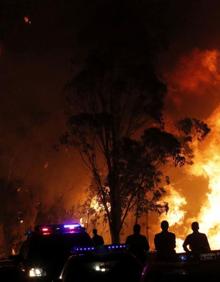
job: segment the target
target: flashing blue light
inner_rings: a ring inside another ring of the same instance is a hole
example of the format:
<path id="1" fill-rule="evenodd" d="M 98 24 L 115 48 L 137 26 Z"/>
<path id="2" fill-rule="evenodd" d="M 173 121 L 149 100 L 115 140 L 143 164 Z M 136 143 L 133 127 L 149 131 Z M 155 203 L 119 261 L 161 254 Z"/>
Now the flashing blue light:
<path id="1" fill-rule="evenodd" d="M 187 261 L 188 258 L 187 255 L 183 254 L 184 255 L 180 255 L 180 260 L 184 262 Z"/>
<path id="2" fill-rule="evenodd" d="M 118 251 L 122 251 L 122 249 L 127 249 L 127 245 L 125 244 L 116 244 L 114 245 L 106 245 L 101 247 L 94 247 L 90 246 L 86 247 L 76 247 L 72 249 L 73 253 L 75 253 L 74 252 L 79 254 L 81 253 L 90 252 L 105 253 L 109 251 L 109 252 Z"/>
<path id="3" fill-rule="evenodd" d="M 35 227 L 35 231 L 40 233 L 41 235 L 45 235 L 62 234 L 67 234 L 83 232 L 84 231 L 82 227 L 79 223 L 73 223 L 69 224 L 49 224 L 39 225 Z"/>
<path id="4" fill-rule="evenodd" d="M 73 250 L 78 252 L 79 251 L 94 251 L 95 249 L 95 247 L 76 247 L 78 248 L 74 248 Z"/>
<path id="5" fill-rule="evenodd" d="M 109 245 L 106 247 L 110 250 L 115 249 L 126 249 L 127 247 L 127 245 L 125 244 L 118 244 L 116 245 Z"/>

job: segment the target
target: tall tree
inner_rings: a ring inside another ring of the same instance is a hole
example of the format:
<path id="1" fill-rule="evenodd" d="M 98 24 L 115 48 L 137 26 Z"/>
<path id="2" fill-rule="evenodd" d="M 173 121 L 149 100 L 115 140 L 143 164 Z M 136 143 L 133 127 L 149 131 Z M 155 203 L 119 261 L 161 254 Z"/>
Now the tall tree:
<path id="1" fill-rule="evenodd" d="M 69 84 L 69 92 L 67 96 L 68 108 L 68 131 L 62 138 L 62 143 L 68 146 L 77 146 L 83 159 L 90 171 L 94 180 L 97 195 L 105 210 L 108 221 L 113 242 L 119 242 L 120 232 L 127 214 L 137 202 L 142 204 L 148 209 L 156 207 L 156 203 L 163 192 L 161 185 L 162 175 L 161 166 L 172 159 L 176 165 L 185 163 L 184 153 L 190 153 L 183 149 L 190 140 L 185 137 L 179 140 L 171 134 L 164 131 L 163 113 L 163 104 L 166 88 L 164 84 L 155 73 L 153 55 L 155 50 L 153 42 L 147 33 L 138 16 L 136 6 L 131 6 L 129 1 L 112 1 L 107 12 L 106 6 L 102 9 L 91 26 L 92 35 L 97 41 L 94 48 L 88 52 L 87 59 L 80 65 L 80 69 Z"/>

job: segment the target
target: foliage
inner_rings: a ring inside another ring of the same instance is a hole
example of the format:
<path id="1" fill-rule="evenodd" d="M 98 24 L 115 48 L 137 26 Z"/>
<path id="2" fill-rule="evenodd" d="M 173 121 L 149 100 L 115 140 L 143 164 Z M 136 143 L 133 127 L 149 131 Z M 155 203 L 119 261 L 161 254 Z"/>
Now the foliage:
<path id="1" fill-rule="evenodd" d="M 56 197 L 50 205 L 44 205 L 43 203 L 39 202 L 36 208 L 37 212 L 35 220 L 35 225 L 47 223 L 50 224 L 58 224 L 62 222 L 68 221 L 72 221 L 75 217 L 79 218 L 76 216 L 77 212 L 77 208 L 73 206 L 71 208 L 67 209 L 65 206 L 64 196 L 61 194 Z"/>
<path id="2" fill-rule="evenodd" d="M 85 163 L 92 174 L 98 200 L 103 206 L 110 225 L 112 237 L 118 236 L 128 212 L 135 207 L 138 214 L 146 209 L 161 210 L 157 205 L 158 200 L 164 192 L 161 182 L 163 177 L 161 166 L 172 160 L 175 165 L 183 165 L 185 161 L 190 162 L 193 156 L 189 143 L 193 141 L 191 136 L 196 134 L 199 140 L 203 139 L 208 132 L 206 125 L 196 120 L 187 119 L 178 123 L 179 137 L 163 130 L 162 109 L 162 104 L 165 88 L 152 72 L 148 75 L 146 68 L 134 67 L 130 73 L 127 69 L 104 65 L 101 61 L 89 60 L 84 68 L 74 79 L 71 84 L 72 92 L 68 95 L 69 115 L 67 133 L 62 136 L 61 142 L 67 146 L 77 146 Z M 144 80 L 146 76 L 150 80 Z"/>
<path id="3" fill-rule="evenodd" d="M 193 119 L 191 127 L 186 122 L 179 123 L 180 136 L 176 136 L 164 130 L 163 111 L 163 104 L 166 91 L 166 86 L 156 73 L 154 66 L 155 52 L 156 48 L 152 49 L 153 43 L 148 33 L 141 24 L 137 15 L 137 5 L 130 6 L 131 1 L 112 1 L 107 12 L 104 10 L 96 15 L 97 23 L 96 27 L 100 29 L 95 33 L 96 29 L 90 30 L 97 41 L 95 48 L 89 50 L 85 60 L 78 66 L 78 71 L 68 85 L 67 106 L 67 132 L 61 137 L 61 143 L 67 146 L 73 146 L 78 148 L 82 158 L 91 174 L 93 191 L 99 202 L 103 207 L 108 220 L 113 243 L 119 241 L 119 235 L 128 212 L 134 208 L 136 214 L 149 209 L 162 210 L 157 205 L 158 200 L 164 192 L 163 185 L 164 179 L 162 168 L 166 163 L 171 161 L 176 165 L 183 165 L 186 161 L 190 162 L 193 156 L 190 145 L 194 128 L 202 139 L 208 132 L 203 132 L 202 124 Z M 99 16 L 103 19 L 102 26 L 98 25 Z"/>

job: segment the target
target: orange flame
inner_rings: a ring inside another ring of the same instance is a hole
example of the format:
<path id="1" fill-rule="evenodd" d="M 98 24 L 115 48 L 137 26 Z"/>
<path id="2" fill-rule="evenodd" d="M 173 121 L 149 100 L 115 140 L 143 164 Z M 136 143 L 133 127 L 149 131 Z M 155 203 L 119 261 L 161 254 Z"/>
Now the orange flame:
<path id="1" fill-rule="evenodd" d="M 167 213 L 168 214 L 162 214 L 161 219 L 162 220 L 168 220 L 170 226 L 174 226 L 175 224 L 179 224 L 179 225 L 183 223 L 184 218 L 186 211 L 183 209 L 186 204 L 186 199 L 183 197 L 176 191 L 173 189 L 175 188 L 170 185 L 169 185 L 165 187 L 167 193 L 165 197 L 163 197 L 163 201 L 168 203 L 169 205 L 169 209 Z"/>
<path id="2" fill-rule="evenodd" d="M 212 102 L 209 106 L 216 109 L 206 121 L 211 129 L 211 132 L 204 142 L 200 143 L 196 141 L 193 144 L 194 156 L 194 165 L 185 167 L 186 177 L 191 175 L 204 177 L 208 183 L 207 192 L 201 208 L 193 217 L 193 219 L 188 217 L 189 208 L 195 203 L 187 203 L 187 198 L 183 197 L 180 192 L 170 185 L 166 187 L 168 192 L 163 201 L 170 203 L 168 214 L 160 216 L 160 220 L 167 219 L 177 236 L 177 245 L 176 249 L 179 253 L 183 251 L 182 245 L 183 241 L 187 234 L 191 233 L 190 226 L 192 221 L 197 220 L 200 225 L 200 230 L 208 235 L 209 242 L 212 249 L 220 249 L 220 141 L 220 98 L 218 98 L 220 90 L 220 51 L 216 50 L 207 50 L 205 51 L 195 50 L 190 54 L 182 58 L 179 62 L 174 71 L 168 73 L 165 77 L 168 84 L 169 95 L 168 100 L 173 102 L 177 109 L 179 105 L 180 112 L 184 115 L 187 110 L 182 107 L 191 107 L 194 114 L 199 99 L 205 102 L 201 104 L 203 108 L 203 113 L 207 106 L 207 101 Z M 99 212 L 96 198 L 91 207 Z"/>
<path id="3" fill-rule="evenodd" d="M 167 193 L 165 197 L 163 197 L 163 201 L 168 203 L 169 205 L 169 209 L 167 213 L 168 214 L 162 214 L 160 218 L 161 222 L 163 220 L 167 220 L 169 223 L 169 225 L 174 227 L 177 225 L 182 225 L 184 221 L 186 212 L 184 209 L 186 204 L 186 200 L 180 193 L 176 191 L 174 187 L 170 185 L 169 185 L 165 187 Z M 176 242 L 176 251 L 178 252 L 182 252 L 182 248 L 183 240 L 177 237 Z"/>
<path id="4" fill-rule="evenodd" d="M 208 192 L 206 196 L 206 200 L 203 204 L 197 218 L 200 223 L 201 229 L 205 231 L 208 235 L 211 247 L 211 248 L 216 249 L 220 249 L 220 184 L 220 145 L 219 141 L 220 137 L 220 106 L 212 115 L 207 121 L 207 122 L 211 128 L 211 132 L 206 142 L 206 146 L 204 150 L 200 151 L 198 146 L 195 150 L 195 163 L 190 170 L 193 175 L 201 175 L 207 178 L 209 183 Z"/>
<path id="5" fill-rule="evenodd" d="M 218 102 L 214 106 L 216 107 L 214 111 L 206 121 L 211 129 L 211 132 L 205 141 L 201 144 L 196 141 L 193 144 L 194 156 L 194 164 L 186 169 L 187 175 L 201 176 L 205 178 L 208 183 L 206 197 L 199 211 L 190 222 L 197 220 L 200 225 L 200 230 L 208 235 L 209 242 L 212 249 L 220 249 L 220 163 L 220 99 L 216 100 L 216 94 L 220 89 L 220 71 L 219 67 L 220 53 L 218 50 L 210 50 L 204 51 L 194 50 L 190 55 L 181 59 L 176 71 L 167 77 L 170 90 L 170 97 L 176 105 L 180 105 L 185 97 L 192 95 L 196 97 L 200 96 L 200 99 L 214 99 Z M 176 219 L 180 218 L 181 223 L 186 222 L 189 230 L 182 228 L 183 233 L 187 231 L 187 234 L 179 234 L 182 238 L 191 233 L 190 229 L 189 218 L 187 221 L 187 210 L 183 212 L 180 208 L 185 206 L 178 206 L 177 202 L 182 200 L 176 200 L 177 195 L 174 192 L 167 200 L 170 206 L 176 205 L 175 215 Z M 182 240 L 177 238 L 177 251 L 183 251 L 182 246 Z M 172 214 L 168 213 L 166 218 L 171 224 L 176 222 L 173 218 Z M 176 94 L 181 92 L 181 97 Z M 178 197 L 182 198 L 179 193 Z M 206 106 L 206 101 L 203 105 Z M 189 209 L 191 203 L 189 203 Z M 183 217 L 180 216 L 182 213 Z"/>
<path id="6" fill-rule="evenodd" d="M 98 201 L 97 196 L 93 197 L 91 201 L 90 208 L 94 209 L 96 212 L 101 212 L 104 208 Z"/>

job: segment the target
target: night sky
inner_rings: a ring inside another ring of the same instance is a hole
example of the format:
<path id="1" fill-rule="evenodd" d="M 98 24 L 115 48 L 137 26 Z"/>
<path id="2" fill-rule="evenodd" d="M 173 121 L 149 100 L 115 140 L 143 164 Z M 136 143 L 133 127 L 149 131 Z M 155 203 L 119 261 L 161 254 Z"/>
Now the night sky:
<path id="1" fill-rule="evenodd" d="M 44 196 L 53 197 L 57 192 L 72 189 L 75 184 L 79 174 L 79 166 L 72 165 L 72 158 L 63 151 L 59 153 L 54 150 L 53 146 L 59 142 L 59 136 L 64 128 L 64 88 L 70 76 L 70 59 L 74 53 L 75 19 L 71 20 L 71 10 L 75 11 L 74 6 L 62 1 L 5 1 L 1 22 L 3 27 L 1 42 L 0 72 L 1 98 L 1 130 L 1 175 L 7 175 L 13 165 L 13 176 L 24 177 L 26 182 L 34 183 L 45 191 Z M 31 20 L 31 24 L 24 22 L 25 15 Z"/>
<path id="2" fill-rule="evenodd" d="M 112 6 L 114 1 L 64 0 L 0 0 L 0 93 L 1 97 L 0 110 L 0 177 L 6 176 L 10 172 L 14 176 L 24 178 L 26 182 L 37 187 L 41 200 L 51 200 L 56 195 L 64 192 L 67 196 L 72 195 L 74 200 L 67 200 L 68 205 L 75 201 L 74 196 L 78 195 L 78 187 L 84 187 L 89 182 L 81 165 L 77 153 L 70 154 L 63 149 L 58 152 L 54 150 L 54 145 L 58 143 L 60 134 L 65 130 L 65 84 L 80 67 L 82 59 L 94 48 L 98 46 L 101 38 L 111 38 L 111 23 L 116 14 L 121 23 L 128 26 L 128 34 L 131 28 L 131 41 L 135 42 L 135 31 L 136 21 L 156 39 L 161 41 L 161 48 L 155 64 L 159 75 L 170 78 L 175 70 L 179 61 L 183 56 L 190 57 L 191 52 L 196 49 L 201 50 L 220 48 L 219 30 L 220 26 L 220 2 L 216 0 L 149 0 L 124 1 L 124 9 L 118 17 L 117 11 L 117 5 Z M 211 103 L 208 92 L 202 96 L 194 97 L 188 95 L 183 97 L 187 102 L 182 101 L 181 115 L 192 115 L 199 118 L 206 118 L 214 109 L 220 100 L 218 94 L 214 96 Z M 174 119 L 181 112 L 175 108 L 171 95 L 166 106 L 167 113 Z M 195 99 L 198 104 L 197 108 L 189 106 Z M 75 64 L 71 66 L 71 58 Z M 206 108 L 202 107 L 206 103 Z"/>

